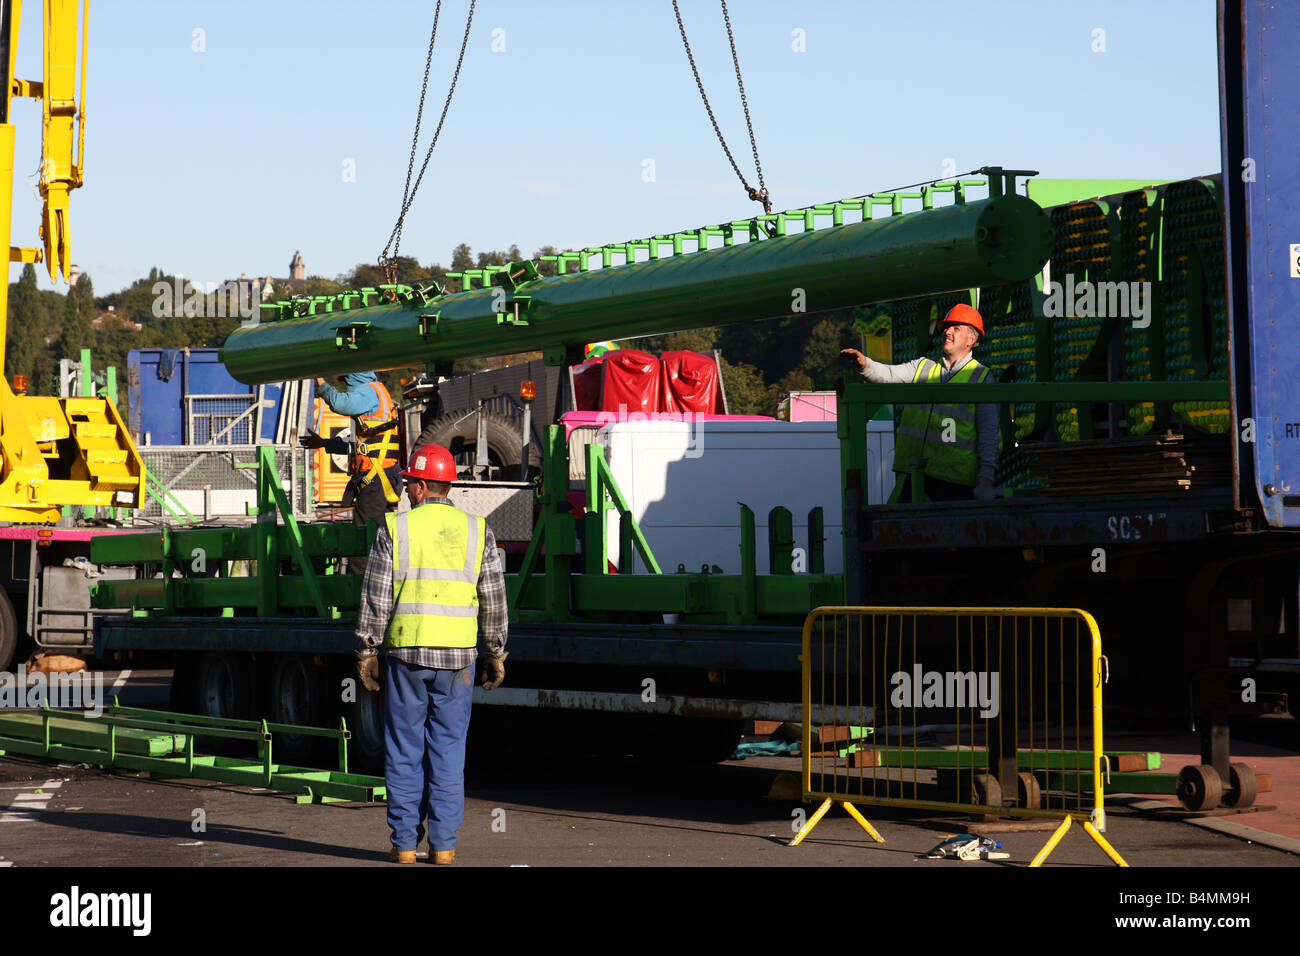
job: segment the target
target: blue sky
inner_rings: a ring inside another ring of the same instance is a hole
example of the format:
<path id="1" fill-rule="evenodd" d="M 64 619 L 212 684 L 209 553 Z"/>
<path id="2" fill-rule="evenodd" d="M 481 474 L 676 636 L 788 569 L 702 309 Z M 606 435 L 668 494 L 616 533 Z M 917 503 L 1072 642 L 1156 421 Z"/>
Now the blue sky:
<path id="1" fill-rule="evenodd" d="M 72 257 L 103 295 L 158 267 L 209 283 L 244 274 L 286 275 L 293 251 L 301 250 L 309 273 L 332 277 L 379 255 L 397 217 L 434 3 L 94 1 L 91 11 L 85 187 L 72 195 Z M 729 7 L 767 183 L 778 210 L 939 177 L 950 158 L 960 172 L 986 164 L 1038 169 L 1046 177 L 1169 179 L 1220 170 L 1214 0 L 1051 0 L 796 2 L 731 0 Z M 759 208 L 744 197 L 708 123 L 683 51 L 670 2 L 480 0 L 455 99 L 404 233 L 402 253 L 445 264 L 459 241 L 478 249 L 599 244 L 743 217 Z M 752 160 L 717 0 L 681 0 L 682 13 L 710 100 L 742 170 L 753 180 Z M 39 208 L 25 177 L 39 165 L 38 105 L 16 100 L 17 140 L 14 244 L 35 245 Z M 430 81 L 421 158 L 450 81 L 470 0 L 444 0 Z M 20 43 L 20 76 L 38 75 L 40 4 L 28 3 Z M 654 160 L 654 182 L 643 180 L 644 160 Z"/>

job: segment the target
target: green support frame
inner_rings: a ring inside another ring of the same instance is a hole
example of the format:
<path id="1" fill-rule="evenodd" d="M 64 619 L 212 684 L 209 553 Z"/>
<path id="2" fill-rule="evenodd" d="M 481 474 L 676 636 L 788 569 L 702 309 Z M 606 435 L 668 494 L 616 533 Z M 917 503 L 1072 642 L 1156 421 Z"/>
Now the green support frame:
<path id="1" fill-rule="evenodd" d="M 0 715 L 0 755 L 9 753 L 146 771 L 161 777 L 189 777 L 296 793 L 298 803 L 347 802 L 371 802 L 385 800 L 386 792 L 382 778 L 348 772 L 348 742 L 351 735 L 342 719 L 337 730 L 257 721 L 222 719 L 120 706 L 115 698 L 107 713 L 93 718 L 81 711 L 52 710 L 47 707 L 35 712 L 16 712 Z M 278 764 L 273 759 L 274 734 L 332 738 L 338 742 L 339 768 L 333 771 Z M 258 752 L 255 759 L 200 755 L 195 750 L 195 737 L 213 737 L 253 744 Z"/>

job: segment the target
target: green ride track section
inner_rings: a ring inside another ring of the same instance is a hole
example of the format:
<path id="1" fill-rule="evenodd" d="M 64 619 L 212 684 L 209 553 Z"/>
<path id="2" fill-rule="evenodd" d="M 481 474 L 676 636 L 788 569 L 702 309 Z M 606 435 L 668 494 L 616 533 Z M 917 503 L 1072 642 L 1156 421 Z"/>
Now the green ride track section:
<path id="1" fill-rule="evenodd" d="M 387 795 L 382 778 L 348 772 L 347 746 L 351 736 L 343 720 L 337 729 L 208 717 L 121 706 L 115 701 L 104 714 L 92 717 L 81 711 L 49 709 L 0 712 L 0 756 L 8 754 L 77 762 L 148 772 L 160 777 L 193 778 L 295 793 L 298 803 L 358 802 L 384 801 Z M 275 763 L 272 755 L 275 734 L 332 738 L 338 743 L 339 769 L 323 770 Z M 195 753 L 196 738 L 216 738 L 255 744 L 257 758 L 230 757 Z"/>

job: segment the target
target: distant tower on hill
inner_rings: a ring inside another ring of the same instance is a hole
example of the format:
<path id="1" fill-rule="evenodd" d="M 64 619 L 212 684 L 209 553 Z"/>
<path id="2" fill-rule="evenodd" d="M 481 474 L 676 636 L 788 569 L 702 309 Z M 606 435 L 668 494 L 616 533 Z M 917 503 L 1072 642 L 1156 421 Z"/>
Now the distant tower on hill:
<path id="1" fill-rule="evenodd" d="M 294 280 L 301 280 L 305 279 L 305 266 L 300 251 L 296 251 L 290 263 L 290 278 Z"/>

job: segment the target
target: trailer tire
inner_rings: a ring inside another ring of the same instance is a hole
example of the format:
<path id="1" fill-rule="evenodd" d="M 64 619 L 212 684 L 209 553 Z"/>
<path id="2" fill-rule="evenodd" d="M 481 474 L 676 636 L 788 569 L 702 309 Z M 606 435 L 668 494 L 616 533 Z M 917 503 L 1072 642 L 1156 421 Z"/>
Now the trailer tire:
<path id="1" fill-rule="evenodd" d="M 357 700 L 346 705 L 347 725 L 351 735 L 349 752 L 350 756 L 350 765 L 355 764 L 361 771 L 374 774 L 383 774 L 385 753 L 383 692 L 372 692 L 357 686 Z"/>
<path id="2" fill-rule="evenodd" d="M 320 726 L 322 719 L 322 698 L 317 671 L 309 655 L 295 654 L 277 655 L 271 670 L 269 693 L 269 711 L 274 722 L 304 726 Z M 299 734 L 277 734 L 275 738 L 276 752 L 293 761 L 306 761 L 312 756 L 322 738 Z"/>
<path id="3" fill-rule="evenodd" d="M 16 655 L 18 640 L 18 630 L 16 614 L 8 595 L 4 590 L 0 588 L 0 672 L 9 671 Z"/>
<path id="4" fill-rule="evenodd" d="M 438 444 L 447 448 L 457 459 L 458 469 L 464 469 L 472 464 L 477 436 L 476 413 L 460 411 L 438 418 L 422 430 L 415 445 Z M 491 465 L 500 469 L 501 480 L 525 480 L 528 476 L 519 474 L 522 453 L 520 424 L 507 417 L 493 411 L 482 411 L 486 426 L 486 438 Z M 529 441 L 529 469 L 540 469 L 541 463 L 540 449 L 535 441 Z"/>
<path id="5" fill-rule="evenodd" d="M 251 710 L 253 679 L 251 664 L 244 655 L 231 652 L 209 652 L 202 655 L 199 661 L 196 678 L 196 702 L 199 715 L 229 719 L 247 719 Z"/>

